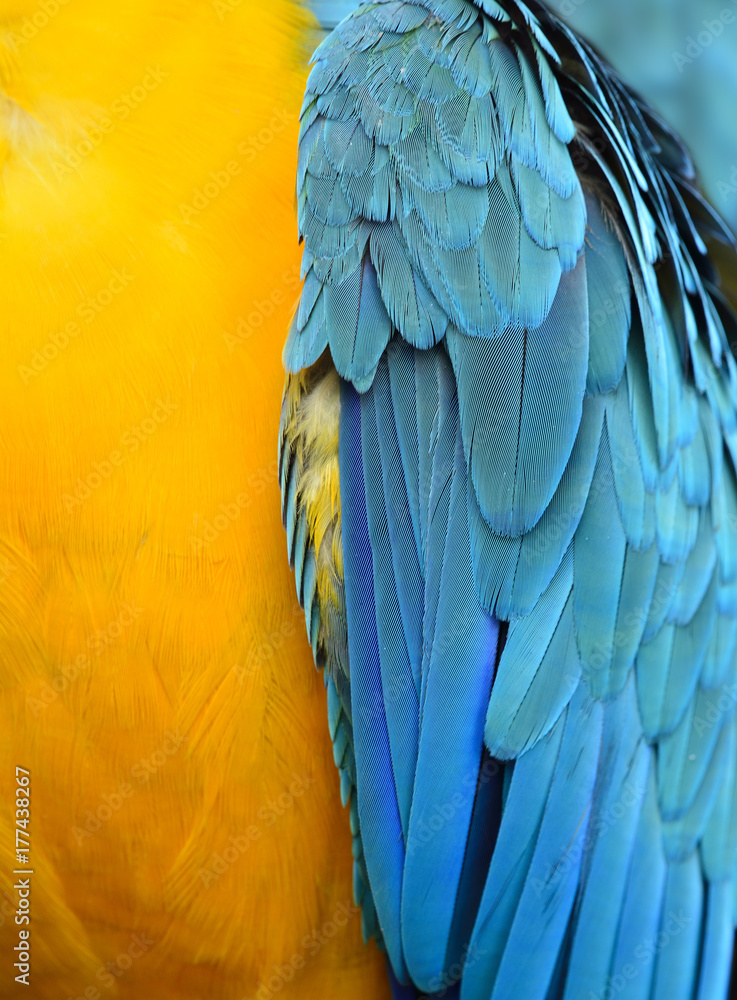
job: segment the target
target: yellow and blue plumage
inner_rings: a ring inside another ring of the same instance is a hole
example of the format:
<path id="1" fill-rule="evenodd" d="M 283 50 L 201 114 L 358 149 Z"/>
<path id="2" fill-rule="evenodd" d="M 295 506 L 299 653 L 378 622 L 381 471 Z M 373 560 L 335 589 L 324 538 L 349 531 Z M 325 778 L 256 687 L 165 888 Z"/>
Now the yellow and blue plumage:
<path id="1" fill-rule="evenodd" d="M 737 536 L 737 318 L 725 295 L 737 269 L 734 239 L 699 193 L 691 160 L 677 136 L 592 49 L 536 0 L 374 0 L 344 19 L 317 50 L 302 107 L 297 187 L 305 282 L 283 355 L 288 373 L 282 409 L 280 475 L 288 548 L 316 662 L 324 668 L 330 730 L 354 839 L 355 879 L 366 931 L 385 948 L 395 997 L 446 996 L 469 1000 L 571 1000 L 618 995 L 633 1000 L 722 1000 L 728 992 L 737 896 L 736 746 Z M 329 516 L 330 548 L 318 532 L 313 485 L 324 478 L 320 514 Z"/>
<path id="2" fill-rule="evenodd" d="M 110 7 L 88 0 L 4 0 L 0 14 L 0 262 L 3 278 L 0 384 L 0 731 L 0 949 L 3 959 L 0 995 L 38 997 L 233 998 L 264 996 L 279 985 L 287 996 L 383 995 L 383 963 L 360 943 L 360 920 L 352 908 L 349 834 L 343 825 L 324 720 L 325 694 L 300 631 L 292 582 L 283 562 L 274 440 L 282 382 L 281 340 L 299 291 L 292 194 L 298 107 L 312 23 L 296 4 L 135 0 Z M 31 771 L 31 988 L 16 984 L 7 972 L 18 931 L 13 821 L 15 765 Z"/>

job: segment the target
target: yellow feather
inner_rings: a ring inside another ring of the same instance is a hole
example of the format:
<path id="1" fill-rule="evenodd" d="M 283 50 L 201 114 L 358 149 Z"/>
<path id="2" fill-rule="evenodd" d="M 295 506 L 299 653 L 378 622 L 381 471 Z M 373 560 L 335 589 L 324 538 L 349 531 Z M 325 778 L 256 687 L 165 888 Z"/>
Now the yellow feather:
<path id="1" fill-rule="evenodd" d="M 299 290 L 293 185 L 308 19 L 288 0 L 134 0 L 108 5 L 95 0 L 3 0 L 0 13 L 0 270 L 2 274 L 0 398 L 0 951 L 3 957 L 0 996 L 177 998 L 386 997 L 383 958 L 361 942 L 360 918 L 352 908 L 350 838 L 329 744 L 323 683 L 314 669 L 285 556 L 275 457 L 282 382 L 281 345 Z M 18 935 L 14 821 L 16 764 L 31 774 L 31 989 L 25 992 L 6 974 Z"/>
<path id="2" fill-rule="evenodd" d="M 309 530 L 310 546 L 315 549 L 318 594 L 321 605 L 330 599 L 336 608 L 344 604 L 338 593 L 339 585 L 338 578 L 343 572 L 338 450 L 340 403 L 340 379 L 327 355 L 325 361 L 286 379 L 284 399 L 284 447 L 288 450 L 294 449 L 298 466 L 296 477 L 297 486 L 296 505 L 304 510 Z"/>

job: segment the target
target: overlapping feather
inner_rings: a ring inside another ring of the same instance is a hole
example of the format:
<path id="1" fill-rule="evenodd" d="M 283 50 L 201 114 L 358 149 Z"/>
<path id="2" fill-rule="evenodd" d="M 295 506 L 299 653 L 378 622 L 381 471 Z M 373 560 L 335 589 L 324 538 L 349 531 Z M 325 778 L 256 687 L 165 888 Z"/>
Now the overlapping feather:
<path id="1" fill-rule="evenodd" d="M 623 996 L 718 997 L 727 981 L 735 873 L 735 643 L 737 639 L 737 370 L 727 347 L 737 324 L 717 290 L 706 242 L 725 235 L 692 184 L 692 167 L 679 142 L 592 51 L 537 3 L 390 0 L 362 5 L 318 50 L 303 109 L 298 191 L 306 284 L 284 356 L 290 372 L 314 365 L 326 350 L 344 384 L 340 420 L 340 468 L 349 656 L 335 668 L 349 676 L 358 803 L 366 876 L 396 978 L 429 993 L 459 983 L 463 999 L 599 995 L 636 955 L 644 935 L 674 934 L 672 913 L 687 913 L 678 946 L 645 955 Z M 296 498 L 285 491 L 288 524 Z"/>

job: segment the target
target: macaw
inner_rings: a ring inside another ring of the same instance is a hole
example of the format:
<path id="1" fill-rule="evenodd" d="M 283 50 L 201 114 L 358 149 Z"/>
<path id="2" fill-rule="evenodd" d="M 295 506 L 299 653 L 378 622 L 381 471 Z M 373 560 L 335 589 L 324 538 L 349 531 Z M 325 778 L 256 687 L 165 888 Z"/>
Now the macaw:
<path id="1" fill-rule="evenodd" d="M 697 188 L 692 161 L 680 139 L 593 49 L 536 0 L 373 0 L 345 18 L 317 49 L 301 112 L 297 190 L 304 287 L 285 345 L 279 469 L 288 552 L 314 656 L 327 688 L 328 724 L 353 838 L 354 882 L 365 933 L 384 949 L 395 997 L 442 996 L 469 1000 L 720 999 L 727 995 L 737 901 L 737 364 L 737 318 L 719 284 L 737 268 L 734 239 Z"/>
<path id="2" fill-rule="evenodd" d="M 343 825 L 329 737 L 324 728 L 326 695 L 300 630 L 293 584 L 284 559 L 275 445 L 282 384 L 281 341 L 300 287 L 298 249 L 292 242 L 298 106 L 316 21 L 288 0 L 202 3 L 198 0 L 1 0 L 0 5 L 0 258 L 2 273 L 0 413 L 0 996 L 53 1000 L 202 1000 L 389 996 L 382 955 L 364 947 L 352 893 L 350 832 Z"/>

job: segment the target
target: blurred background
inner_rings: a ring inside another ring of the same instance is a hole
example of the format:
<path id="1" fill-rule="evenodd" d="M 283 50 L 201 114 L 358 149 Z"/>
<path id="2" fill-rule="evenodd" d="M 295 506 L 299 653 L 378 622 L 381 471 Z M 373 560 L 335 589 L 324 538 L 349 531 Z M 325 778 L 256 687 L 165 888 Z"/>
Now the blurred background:
<path id="1" fill-rule="evenodd" d="M 681 135 L 692 153 L 705 192 L 737 234 L 737 0 L 548 0 L 547 6 L 592 43 L 618 69 L 627 83 L 645 97 Z M 325 27 L 333 27 L 359 4 L 353 0 L 311 0 L 312 8 Z"/>

